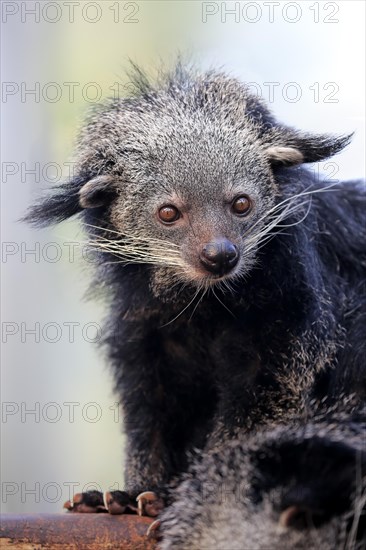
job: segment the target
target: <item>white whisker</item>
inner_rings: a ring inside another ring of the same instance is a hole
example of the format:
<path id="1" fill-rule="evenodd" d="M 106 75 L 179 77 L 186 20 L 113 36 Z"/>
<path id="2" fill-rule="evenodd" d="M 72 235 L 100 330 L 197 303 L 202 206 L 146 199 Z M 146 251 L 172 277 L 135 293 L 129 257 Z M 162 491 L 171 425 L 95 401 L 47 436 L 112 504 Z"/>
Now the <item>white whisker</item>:
<path id="1" fill-rule="evenodd" d="M 195 307 L 194 308 L 192 313 L 189 318 L 189 322 L 192 319 L 195 312 L 202 301 L 204 297 L 208 290 L 207 286 L 203 291 L 201 298 L 198 301 Z"/>
<path id="2" fill-rule="evenodd" d="M 161 326 L 160 328 L 163 328 L 171 324 L 179 318 L 190 306 L 194 301 L 198 295 L 202 287 L 200 286 L 199 286 L 193 297 L 189 302 L 181 311 L 181 312 L 168 322 Z"/>
<path id="3" fill-rule="evenodd" d="M 215 292 L 214 287 L 212 287 L 212 290 L 213 294 L 219 303 L 223 306 L 226 311 L 228 311 L 231 316 L 236 319 L 236 317 L 232 312 L 219 298 Z"/>

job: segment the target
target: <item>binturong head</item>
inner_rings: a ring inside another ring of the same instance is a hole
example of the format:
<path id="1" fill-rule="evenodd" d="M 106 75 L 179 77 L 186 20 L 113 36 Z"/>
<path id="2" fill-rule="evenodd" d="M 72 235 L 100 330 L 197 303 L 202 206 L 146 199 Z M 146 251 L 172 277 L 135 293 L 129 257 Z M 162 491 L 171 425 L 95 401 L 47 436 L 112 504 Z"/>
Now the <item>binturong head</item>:
<path id="1" fill-rule="evenodd" d="M 350 137 L 335 137 L 305 134 L 278 124 L 261 100 L 235 79 L 213 71 L 201 74 L 178 65 L 174 71 L 161 77 L 152 85 L 141 71 L 135 67 L 131 77 L 135 92 L 131 97 L 111 101 L 94 112 L 82 131 L 78 145 L 76 177 L 39 206 L 33 208 L 29 218 L 42 223 L 58 221 L 78 212 L 83 212 L 85 222 L 104 228 L 104 231 L 92 230 L 94 246 L 126 262 L 150 265 L 152 287 L 156 295 L 163 294 L 169 286 L 178 282 L 199 288 L 236 280 L 249 272 L 256 263 L 257 252 L 292 209 L 292 201 L 284 201 L 278 167 L 289 167 L 326 158 L 339 151 L 348 143 Z"/>

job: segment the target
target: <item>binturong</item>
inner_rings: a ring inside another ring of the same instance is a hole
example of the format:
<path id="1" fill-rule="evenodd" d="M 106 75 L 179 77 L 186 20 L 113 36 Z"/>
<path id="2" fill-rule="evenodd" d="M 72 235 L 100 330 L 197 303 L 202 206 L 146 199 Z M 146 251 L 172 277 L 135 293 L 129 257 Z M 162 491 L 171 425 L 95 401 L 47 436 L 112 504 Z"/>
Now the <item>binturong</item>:
<path id="1" fill-rule="evenodd" d="M 351 137 L 308 134 L 279 123 L 261 100 L 236 79 L 215 70 L 201 73 L 179 62 L 174 70 L 162 72 L 153 83 L 139 68 L 133 67 L 131 76 L 134 92 L 129 98 L 109 100 L 92 113 L 78 139 L 75 176 L 32 208 L 26 219 L 41 227 L 79 215 L 98 263 L 93 286 L 105 289 L 110 309 L 103 339 L 115 377 L 115 388 L 121 402 L 127 439 L 125 477 L 126 492 L 81 494 L 67 506 L 75 511 L 106 509 L 116 512 L 136 507 L 136 496 L 145 491 L 161 492 L 189 468 L 194 453 L 209 453 L 231 441 L 243 441 L 276 426 L 291 426 L 300 419 L 311 419 L 315 402 L 329 410 L 343 394 L 362 404 L 366 396 L 365 251 L 365 195 L 362 182 L 326 181 L 306 165 L 330 158 L 347 146 Z M 137 500 L 142 511 L 153 516 L 162 505 L 147 494 Z"/>

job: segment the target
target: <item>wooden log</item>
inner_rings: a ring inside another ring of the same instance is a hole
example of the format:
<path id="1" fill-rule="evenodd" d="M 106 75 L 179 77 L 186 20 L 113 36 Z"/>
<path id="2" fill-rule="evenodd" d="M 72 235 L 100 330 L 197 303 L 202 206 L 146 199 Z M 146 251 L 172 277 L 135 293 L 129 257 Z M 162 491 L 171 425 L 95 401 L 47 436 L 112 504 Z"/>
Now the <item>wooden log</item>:
<path id="1" fill-rule="evenodd" d="M 79 514 L 67 513 L 63 514 L 19 515 L 1 515 L 0 548 L 27 550 L 53 549 L 62 550 L 110 550 L 114 549 L 125 550 L 149 550 L 157 547 L 155 542 L 147 539 L 146 532 L 152 521 L 150 518 L 131 515 L 87 514 Z"/>

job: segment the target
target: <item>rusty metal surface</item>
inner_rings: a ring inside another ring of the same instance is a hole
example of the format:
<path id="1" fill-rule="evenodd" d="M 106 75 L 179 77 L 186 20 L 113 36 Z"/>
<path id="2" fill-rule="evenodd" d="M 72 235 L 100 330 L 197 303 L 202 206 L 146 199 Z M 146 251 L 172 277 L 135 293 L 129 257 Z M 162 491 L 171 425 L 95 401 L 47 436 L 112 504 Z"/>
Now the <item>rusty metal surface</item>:
<path id="1" fill-rule="evenodd" d="M 152 521 L 150 518 L 131 515 L 112 516 L 108 514 L 66 514 L 18 515 L 1 515 L 0 548 L 9 548 L 23 550 L 55 549 L 62 550 L 90 550 L 118 549 L 125 550 L 151 550 L 157 546 L 146 538 L 146 531 Z"/>

